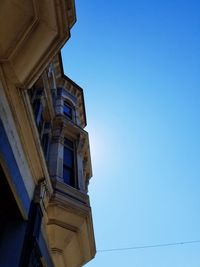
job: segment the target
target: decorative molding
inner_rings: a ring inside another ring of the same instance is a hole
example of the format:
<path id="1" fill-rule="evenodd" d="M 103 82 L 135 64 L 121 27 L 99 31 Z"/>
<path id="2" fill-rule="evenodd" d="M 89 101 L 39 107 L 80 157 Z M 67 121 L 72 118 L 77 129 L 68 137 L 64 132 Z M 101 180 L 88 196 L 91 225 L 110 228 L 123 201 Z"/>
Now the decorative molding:
<path id="1" fill-rule="evenodd" d="M 22 88 L 30 88 L 39 77 L 70 36 L 70 29 L 76 20 L 74 4 L 74 0 L 58 0 L 52 1 L 29 0 L 23 1 L 14 0 L 10 1 L 3 1 L 0 5 L 0 33 L 2 37 L 0 41 L 0 62 L 3 68 L 5 76 L 9 79 L 12 77 L 13 83 Z M 5 28 L 5 21 L 7 21 L 7 24 Z"/>
<path id="2" fill-rule="evenodd" d="M 82 204 L 74 200 L 71 200 L 66 196 L 57 191 L 56 190 L 51 199 L 47 208 L 47 217 L 48 219 L 46 227 L 48 235 L 49 245 L 52 251 L 53 256 L 56 267 L 57 265 L 57 253 L 61 254 L 63 258 L 63 263 L 62 267 L 66 267 L 81 266 L 90 260 L 94 257 L 96 252 L 95 245 L 91 212 L 90 205 Z"/>
<path id="3" fill-rule="evenodd" d="M 57 86 L 63 88 L 69 93 L 76 98 L 77 102 L 76 107 L 77 105 L 77 110 L 79 114 L 80 120 L 80 125 L 83 129 L 87 124 L 86 115 L 84 98 L 83 89 L 77 84 L 73 81 L 67 76 L 64 73 L 62 61 L 61 53 L 59 53 L 54 57 L 53 61 L 55 73 L 55 75 L 57 78 Z"/>

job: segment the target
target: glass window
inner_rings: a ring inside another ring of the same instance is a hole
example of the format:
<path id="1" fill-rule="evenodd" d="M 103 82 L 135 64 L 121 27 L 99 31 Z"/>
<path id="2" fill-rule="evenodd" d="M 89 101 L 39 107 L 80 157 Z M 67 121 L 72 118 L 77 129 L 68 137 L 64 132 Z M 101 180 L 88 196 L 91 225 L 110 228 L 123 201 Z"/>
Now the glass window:
<path id="1" fill-rule="evenodd" d="M 73 161 L 74 155 L 73 150 L 72 152 L 69 148 L 65 147 L 64 148 L 64 164 L 69 167 L 73 168 Z"/>
<path id="2" fill-rule="evenodd" d="M 33 103 L 33 110 L 36 123 L 36 124 L 37 125 L 40 135 L 42 130 L 43 124 L 43 120 L 42 116 L 43 108 L 41 101 L 39 98 L 36 98 Z"/>
<path id="3" fill-rule="evenodd" d="M 44 153 L 46 159 L 48 154 L 49 138 L 49 135 L 50 134 L 47 133 L 43 134 L 41 144 L 42 142 L 42 144 L 43 149 Z"/>
<path id="4" fill-rule="evenodd" d="M 63 170 L 63 179 L 65 183 L 71 186 L 74 186 L 74 179 L 73 170 L 69 168 L 64 165 Z"/>
<path id="5" fill-rule="evenodd" d="M 66 138 L 64 140 L 64 145 L 72 149 L 74 148 L 74 143 L 70 140 Z"/>
<path id="6" fill-rule="evenodd" d="M 72 108 L 69 104 L 65 102 L 64 104 L 64 108 L 63 112 L 64 110 L 64 115 L 68 117 L 68 118 L 72 120 Z"/>
<path id="7" fill-rule="evenodd" d="M 41 135 L 43 130 L 44 120 L 42 115 L 42 113 L 38 122 L 38 131 L 41 137 Z"/>
<path id="8" fill-rule="evenodd" d="M 63 179 L 66 184 L 70 184 L 69 185 L 74 187 L 75 185 L 75 162 L 74 147 L 74 143 L 70 140 L 66 138 L 65 137 L 64 144 L 63 161 Z"/>
<path id="9" fill-rule="evenodd" d="M 40 104 L 41 106 L 40 99 L 39 100 L 38 98 L 34 100 L 33 104 L 33 108 L 35 119 L 37 120 L 38 115 L 40 110 Z"/>

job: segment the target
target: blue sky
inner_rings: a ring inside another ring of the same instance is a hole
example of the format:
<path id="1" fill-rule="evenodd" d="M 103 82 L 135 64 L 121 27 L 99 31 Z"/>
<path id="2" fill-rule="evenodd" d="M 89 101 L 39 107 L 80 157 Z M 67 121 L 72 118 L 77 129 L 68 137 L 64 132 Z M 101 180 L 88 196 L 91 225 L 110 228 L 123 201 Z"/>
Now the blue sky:
<path id="1" fill-rule="evenodd" d="M 93 214 L 97 250 L 195 240 L 200 240 L 200 73 L 200 2 L 192 0 L 188 1 L 180 0 L 150 0 L 102 1 L 76 0 L 77 22 L 71 32 L 71 38 L 62 50 L 65 74 L 84 88 L 88 124 L 87 129 L 90 135 L 93 170 L 93 178 L 90 183 L 89 189 Z M 133 267 L 200 267 L 200 243 L 179 246 L 112 252 L 97 253 L 96 258 L 85 266 L 91 267 Z"/>

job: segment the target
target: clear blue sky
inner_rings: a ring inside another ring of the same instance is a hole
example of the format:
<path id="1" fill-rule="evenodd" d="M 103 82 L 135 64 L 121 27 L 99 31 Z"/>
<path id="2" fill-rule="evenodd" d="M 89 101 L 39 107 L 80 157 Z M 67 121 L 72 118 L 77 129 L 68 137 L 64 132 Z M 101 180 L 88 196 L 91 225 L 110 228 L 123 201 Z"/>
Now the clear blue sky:
<path id="1" fill-rule="evenodd" d="M 93 170 L 93 178 L 90 182 L 89 190 L 92 206 L 97 249 L 105 249 L 195 240 L 200 240 L 200 74 L 200 1 L 168 0 L 150 0 L 102 1 L 76 0 L 77 22 L 71 32 L 71 38 L 63 50 L 64 72 L 84 89 L 88 124 L 87 129 L 90 133 Z M 200 267 L 200 243 L 196 244 L 118 252 L 97 253 L 96 258 L 86 265 L 90 267 Z"/>

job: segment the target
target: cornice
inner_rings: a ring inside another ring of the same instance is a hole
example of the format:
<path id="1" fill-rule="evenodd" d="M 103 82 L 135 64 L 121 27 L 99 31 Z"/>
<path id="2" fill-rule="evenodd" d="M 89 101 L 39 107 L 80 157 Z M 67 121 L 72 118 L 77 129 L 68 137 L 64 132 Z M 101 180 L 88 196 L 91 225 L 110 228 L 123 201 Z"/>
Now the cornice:
<path id="1" fill-rule="evenodd" d="M 0 5 L 0 62 L 4 70 L 5 75 L 8 77 L 12 76 L 13 83 L 18 86 L 24 88 L 30 88 L 39 77 L 70 36 L 70 29 L 76 21 L 75 9 L 73 0 L 52 0 L 48 1 L 32 0 L 23 1 L 15 0 L 10 1 L 3 1 Z"/>
<path id="2" fill-rule="evenodd" d="M 78 103 L 77 104 L 79 110 L 80 116 L 81 127 L 84 128 L 86 127 L 87 123 L 86 114 L 84 97 L 83 90 L 81 87 L 67 76 L 64 73 L 62 58 L 61 53 L 58 53 L 54 58 L 53 62 L 55 67 L 55 73 L 57 80 L 57 86 L 63 88 L 71 94 L 76 97 Z"/>

